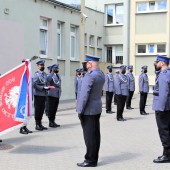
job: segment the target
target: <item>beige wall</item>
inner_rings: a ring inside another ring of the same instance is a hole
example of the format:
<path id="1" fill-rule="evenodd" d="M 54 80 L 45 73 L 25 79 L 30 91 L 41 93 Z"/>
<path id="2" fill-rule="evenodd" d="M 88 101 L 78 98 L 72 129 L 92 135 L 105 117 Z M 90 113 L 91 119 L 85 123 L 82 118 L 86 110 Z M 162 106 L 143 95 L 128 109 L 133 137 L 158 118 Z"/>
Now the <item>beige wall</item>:
<path id="1" fill-rule="evenodd" d="M 166 51 L 168 56 L 169 54 L 169 31 L 170 29 L 169 24 L 170 19 L 169 15 L 170 7 L 169 1 L 167 1 L 167 11 L 165 12 L 146 13 L 142 14 L 138 14 L 136 11 L 136 3 L 140 1 L 143 2 L 143 0 L 131 0 L 131 4 L 130 9 L 131 9 L 130 18 L 130 64 L 134 65 L 134 72 L 136 76 L 136 92 L 138 92 L 138 77 L 141 72 L 141 66 L 144 65 L 148 65 L 148 69 L 149 83 L 150 85 L 154 85 L 154 79 L 155 79 L 153 63 L 156 59 L 156 55 L 143 55 L 145 56 L 140 55 L 136 55 L 136 45 L 139 44 L 145 44 L 154 43 L 152 44 L 166 43 Z"/>

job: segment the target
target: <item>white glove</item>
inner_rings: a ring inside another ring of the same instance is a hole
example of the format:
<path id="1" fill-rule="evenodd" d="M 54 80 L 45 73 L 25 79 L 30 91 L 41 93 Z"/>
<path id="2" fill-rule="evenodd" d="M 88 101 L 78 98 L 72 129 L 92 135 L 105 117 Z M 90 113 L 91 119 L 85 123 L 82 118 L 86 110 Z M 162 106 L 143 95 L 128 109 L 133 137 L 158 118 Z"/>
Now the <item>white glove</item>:
<path id="1" fill-rule="evenodd" d="M 44 86 L 44 89 L 48 90 L 49 88 L 50 87 Z"/>

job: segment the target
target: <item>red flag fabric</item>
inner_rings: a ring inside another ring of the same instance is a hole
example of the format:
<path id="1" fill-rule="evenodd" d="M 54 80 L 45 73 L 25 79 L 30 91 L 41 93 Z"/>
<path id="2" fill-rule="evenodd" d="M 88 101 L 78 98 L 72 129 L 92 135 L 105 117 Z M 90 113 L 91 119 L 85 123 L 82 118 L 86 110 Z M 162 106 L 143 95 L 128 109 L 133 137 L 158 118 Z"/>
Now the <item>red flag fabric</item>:
<path id="1" fill-rule="evenodd" d="M 26 64 L 21 64 L 21 65 L 5 74 L 0 77 L 0 135 L 1 135 L 19 127 L 24 123 L 22 122 L 16 121 L 14 116 L 16 108 L 18 103 L 21 86 L 21 82 L 26 68 L 25 65 Z"/>

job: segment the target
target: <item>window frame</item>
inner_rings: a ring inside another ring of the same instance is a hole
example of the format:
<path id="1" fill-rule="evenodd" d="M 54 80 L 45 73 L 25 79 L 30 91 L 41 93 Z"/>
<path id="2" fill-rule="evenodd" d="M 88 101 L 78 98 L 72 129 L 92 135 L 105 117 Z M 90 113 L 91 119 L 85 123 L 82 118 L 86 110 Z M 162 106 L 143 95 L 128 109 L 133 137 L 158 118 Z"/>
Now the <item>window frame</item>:
<path id="1" fill-rule="evenodd" d="M 46 40 L 46 47 L 45 54 L 42 54 L 41 51 L 42 51 L 41 48 L 41 44 L 40 47 L 40 57 L 43 58 L 48 58 L 48 24 L 49 20 L 46 18 L 40 18 L 40 33 L 42 29 L 43 30 L 46 32 L 46 38 L 45 36 Z M 43 22 L 44 20 L 47 21 L 47 26 L 43 26 Z"/>
<path id="2" fill-rule="evenodd" d="M 157 12 L 155 13 L 159 12 L 157 13 L 162 12 L 167 12 L 167 0 L 165 1 L 166 3 L 166 9 L 158 9 L 159 5 L 158 6 L 159 1 L 153 1 L 141 2 L 137 2 L 136 5 L 136 13 L 140 14 L 141 13 L 153 13 Z M 138 5 L 140 4 L 144 3 L 142 4 L 146 3 L 146 10 L 144 11 L 139 11 Z M 150 10 L 150 3 L 153 3 L 151 2 L 155 2 L 155 5 L 154 10 Z M 163 0 L 160 2 L 164 2 L 164 0 Z"/>
<path id="3" fill-rule="evenodd" d="M 143 55 L 155 55 L 159 54 L 162 55 L 166 55 L 167 51 L 166 53 L 166 43 L 160 43 L 156 44 L 154 43 L 150 43 L 148 44 L 137 44 L 136 47 L 136 55 L 140 55 L 138 56 Z M 138 53 L 138 46 L 140 45 L 145 45 L 146 47 L 146 53 Z M 158 52 L 158 47 L 157 49 L 158 45 L 165 45 L 165 52 Z M 154 52 L 149 52 L 149 46 L 150 46 L 153 45 L 154 47 Z"/>
<path id="4" fill-rule="evenodd" d="M 77 35 L 76 37 L 77 31 L 77 27 L 73 25 L 71 25 L 70 28 L 70 60 L 76 60 L 77 59 L 76 56 L 77 50 L 76 52 L 77 46 Z M 75 39 L 74 43 L 75 41 L 74 51 L 74 57 L 72 57 L 72 47 L 71 49 L 72 45 L 71 46 L 72 43 L 71 38 L 74 37 Z M 71 28 L 75 28 L 75 32 L 73 32 L 72 33 Z"/>
<path id="5" fill-rule="evenodd" d="M 109 26 L 113 26 L 116 25 L 114 26 L 124 25 L 124 4 L 122 3 L 116 3 L 114 4 L 106 4 L 105 7 L 105 12 L 106 10 L 105 15 L 105 22 L 106 20 L 105 25 Z M 122 17 L 123 15 L 123 19 L 122 23 L 117 23 L 116 14 L 116 7 L 118 6 L 122 6 L 123 8 L 123 12 Z M 108 6 L 113 6 L 112 12 L 113 16 L 112 15 L 113 19 L 112 23 L 108 23 Z"/>
<path id="6" fill-rule="evenodd" d="M 57 44 L 57 50 L 58 50 L 58 47 L 59 47 L 60 54 L 58 55 L 58 51 L 57 51 L 57 57 L 58 59 L 61 59 L 62 56 L 62 40 L 61 39 L 62 39 L 62 23 L 61 22 L 57 22 L 57 39 L 59 34 L 60 39 L 60 43 L 59 46 L 58 46 L 58 44 Z M 58 24 L 60 25 L 60 28 L 58 28 Z M 58 43 L 59 41 L 57 40 L 57 43 Z"/>

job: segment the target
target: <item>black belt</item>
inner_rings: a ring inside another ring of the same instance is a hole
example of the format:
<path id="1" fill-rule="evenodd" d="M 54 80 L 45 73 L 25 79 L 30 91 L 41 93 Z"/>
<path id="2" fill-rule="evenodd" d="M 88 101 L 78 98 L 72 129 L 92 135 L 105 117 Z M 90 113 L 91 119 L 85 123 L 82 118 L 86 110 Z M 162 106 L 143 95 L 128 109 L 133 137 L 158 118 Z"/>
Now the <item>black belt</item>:
<path id="1" fill-rule="evenodd" d="M 154 97 L 155 96 L 159 96 L 159 93 L 157 93 L 153 92 Z M 167 95 L 170 96 L 170 94 Z"/>
<path id="2" fill-rule="evenodd" d="M 159 93 L 157 93 L 153 92 L 154 97 L 155 96 L 159 96 Z"/>

